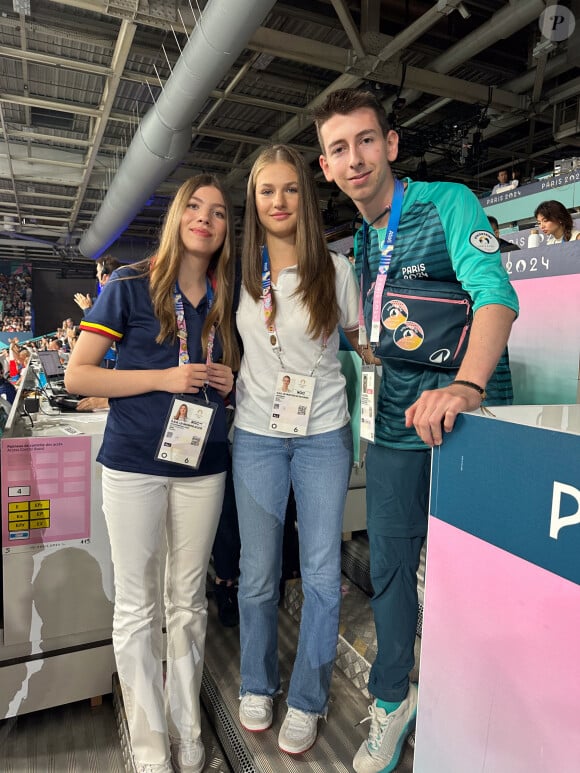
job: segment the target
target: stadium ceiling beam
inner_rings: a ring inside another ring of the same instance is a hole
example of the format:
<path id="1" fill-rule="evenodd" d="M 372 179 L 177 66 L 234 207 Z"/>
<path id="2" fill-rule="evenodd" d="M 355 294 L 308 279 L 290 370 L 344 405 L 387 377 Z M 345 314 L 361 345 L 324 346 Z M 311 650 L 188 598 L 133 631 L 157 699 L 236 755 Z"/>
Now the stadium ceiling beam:
<path id="1" fill-rule="evenodd" d="M 358 58 L 350 50 L 262 27 L 258 29 L 248 44 L 248 48 L 276 57 L 323 68 L 364 79 L 369 79 L 395 86 L 400 84 L 403 72 L 403 66 L 396 60 L 383 61 L 380 54 L 376 56 L 369 54 L 362 58 Z M 405 83 L 408 87 L 438 96 L 445 97 L 462 102 L 488 104 L 490 93 L 489 86 L 408 65 L 406 69 Z M 500 111 L 508 111 L 527 108 L 529 101 L 527 97 L 495 87 L 491 90 L 491 101 L 488 105 Z"/>
<path id="2" fill-rule="evenodd" d="M 0 57 L 6 57 L 69 70 L 106 77 L 113 76 L 113 68 L 105 66 L 51 55 L 27 50 L 22 50 L 7 46 L 0 46 Z M 304 108 L 241 94 L 229 93 L 225 90 L 213 89 L 209 95 L 212 99 L 223 100 L 244 105 L 295 114 L 304 112 Z M 158 77 L 125 69 L 121 77 L 124 80 L 132 82 L 143 83 L 158 87 L 160 81 Z"/>

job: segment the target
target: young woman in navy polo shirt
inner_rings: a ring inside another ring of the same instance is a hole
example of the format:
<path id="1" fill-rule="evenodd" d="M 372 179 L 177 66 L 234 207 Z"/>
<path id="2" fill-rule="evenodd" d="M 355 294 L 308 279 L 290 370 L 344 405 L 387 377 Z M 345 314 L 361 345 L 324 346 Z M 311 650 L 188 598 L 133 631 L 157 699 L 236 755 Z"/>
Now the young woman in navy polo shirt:
<path id="1" fill-rule="evenodd" d="M 199 700 L 206 628 L 206 571 L 221 510 L 228 458 L 224 401 L 232 389 L 239 358 L 232 320 L 235 262 L 232 211 L 222 185 L 211 175 L 200 175 L 186 181 L 178 191 L 166 215 L 158 249 L 152 259 L 116 270 L 80 326 L 82 331 L 68 365 L 65 380 L 69 391 L 110 398 L 110 411 L 98 459 L 103 465 L 103 508 L 109 533 L 115 577 L 114 646 L 137 771 L 199 773 L 205 762 L 201 736 Z M 114 371 L 99 366 L 112 341 L 117 343 L 118 358 Z M 162 629 L 164 610 L 167 630 L 167 669 L 165 689 L 162 670 Z M 185 402 L 191 422 L 172 419 Z M 165 586 L 160 588 L 160 570 L 167 550 Z M 165 610 L 159 603 L 164 590 Z"/>

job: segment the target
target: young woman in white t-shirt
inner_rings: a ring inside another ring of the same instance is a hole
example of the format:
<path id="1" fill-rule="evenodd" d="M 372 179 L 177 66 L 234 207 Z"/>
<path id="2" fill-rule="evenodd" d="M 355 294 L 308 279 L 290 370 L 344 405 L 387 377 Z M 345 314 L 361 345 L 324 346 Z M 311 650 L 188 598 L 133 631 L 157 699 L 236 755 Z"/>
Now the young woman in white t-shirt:
<path id="1" fill-rule="evenodd" d="M 549 245 L 580 239 L 580 231 L 574 229 L 572 217 L 569 211 L 558 200 L 549 200 L 541 203 L 536 209 L 534 213 L 540 228 L 546 237 L 546 244 Z"/>
<path id="2" fill-rule="evenodd" d="M 292 484 L 297 506 L 301 572 L 304 597 L 298 647 L 287 695 L 288 711 L 277 740 L 281 750 L 298 755 L 315 743 L 318 717 L 326 715 L 331 677 L 337 644 L 340 601 L 340 549 L 343 512 L 352 462 L 352 442 L 344 380 L 338 359 L 339 325 L 355 341 L 358 327 L 358 288 L 352 268 L 346 257 L 330 253 L 325 241 L 317 194 L 311 173 L 301 156 L 289 147 L 280 145 L 265 149 L 254 163 L 248 182 L 242 262 L 243 283 L 236 323 L 245 349 L 237 383 L 233 470 L 242 546 L 239 591 L 241 651 L 240 721 L 248 731 L 266 730 L 273 722 L 273 698 L 280 690 L 277 639 L 278 606 L 284 524 L 288 495 Z"/>

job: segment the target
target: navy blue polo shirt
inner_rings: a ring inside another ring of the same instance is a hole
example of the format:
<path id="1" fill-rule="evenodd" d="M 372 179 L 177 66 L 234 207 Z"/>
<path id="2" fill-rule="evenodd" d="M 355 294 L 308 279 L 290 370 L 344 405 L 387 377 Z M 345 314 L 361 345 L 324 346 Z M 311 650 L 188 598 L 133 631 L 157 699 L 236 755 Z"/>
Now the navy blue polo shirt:
<path id="1" fill-rule="evenodd" d="M 134 396 L 109 399 L 110 408 L 103 441 L 97 460 L 107 467 L 116 470 L 174 477 L 187 477 L 215 474 L 226 470 L 228 461 L 226 421 L 224 401 L 211 386 L 207 391 L 208 399 L 218 407 L 203 456 L 198 470 L 169 462 L 157 461 L 155 457 L 173 395 L 163 391 L 156 391 Z M 155 343 L 161 326 L 154 314 L 150 296 L 148 278 L 140 276 L 132 267 L 122 267 L 114 272 L 80 325 L 81 329 L 106 336 L 117 343 L 117 370 L 153 370 L 170 368 L 178 365 L 179 346 L 177 342 Z M 196 308 L 182 295 L 188 338 L 188 350 L 191 363 L 204 362 L 201 344 L 201 334 L 208 310 L 207 297 L 203 298 Z M 222 348 L 217 335 L 213 352 L 214 362 L 222 358 Z"/>

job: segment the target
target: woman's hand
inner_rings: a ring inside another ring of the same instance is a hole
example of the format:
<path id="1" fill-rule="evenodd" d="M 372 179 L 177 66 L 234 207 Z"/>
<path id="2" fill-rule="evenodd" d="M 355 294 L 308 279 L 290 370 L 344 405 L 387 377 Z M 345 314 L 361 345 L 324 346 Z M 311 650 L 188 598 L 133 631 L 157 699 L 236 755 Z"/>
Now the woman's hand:
<path id="1" fill-rule="evenodd" d="M 79 401 L 76 407 L 76 412 L 88 412 L 102 410 L 108 410 L 109 406 L 108 398 L 104 397 L 85 397 Z"/>
<path id="2" fill-rule="evenodd" d="M 162 370 L 162 384 L 158 387 L 164 391 L 176 394 L 184 393 L 187 394 L 193 394 L 198 393 L 204 384 L 208 382 L 208 369 L 206 365 L 201 363 L 192 363 L 170 368 Z"/>
<path id="3" fill-rule="evenodd" d="M 209 385 L 215 389 L 221 397 L 225 399 L 231 392 L 233 388 L 234 380 L 233 372 L 229 366 L 217 363 L 210 363 L 207 368 L 208 381 Z"/>

